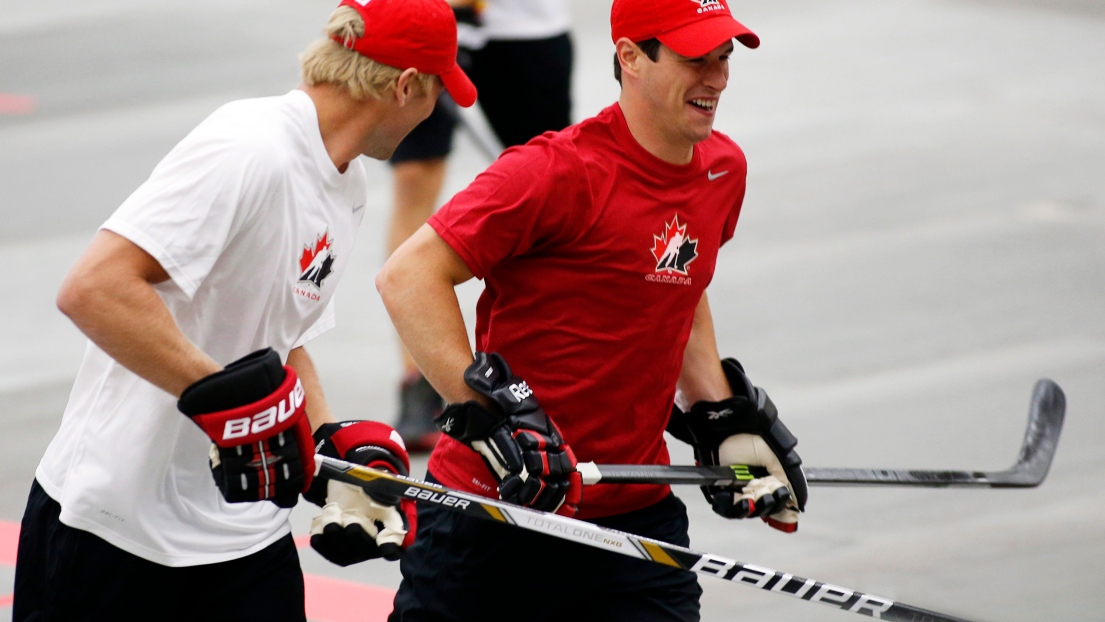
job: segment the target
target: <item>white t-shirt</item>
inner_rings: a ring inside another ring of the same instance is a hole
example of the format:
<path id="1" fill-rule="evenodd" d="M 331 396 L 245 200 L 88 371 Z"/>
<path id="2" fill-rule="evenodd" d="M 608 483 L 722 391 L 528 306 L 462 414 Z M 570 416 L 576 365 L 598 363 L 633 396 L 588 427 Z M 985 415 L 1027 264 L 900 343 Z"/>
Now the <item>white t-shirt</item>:
<path id="1" fill-rule="evenodd" d="M 295 90 L 283 96 L 236 101 L 221 107 L 184 138 L 102 226 L 131 240 L 155 258 L 172 278 L 155 287 L 186 337 L 223 365 L 263 347 L 272 347 L 286 360 L 288 352 L 331 328 L 335 322 L 332 299 L 337 282 L 348 263 L 367 194 L 365 171 L 357 160 L 341 175 L 324 148 L 313 102 L 305 92 Z M 188 566 L 236 559 L 262 549 L 289 532 L 288 511 L 268 502 L 227 504 L 219 494 L 208 467 L 209 438 L 176 408 L 175 398 L 122 367 L 90 341 L 57 434 L 35 473 L 39 483 L 62 506 L 61 522 L 92 533 L 137 556 L 168 566 Z"/>
<path id="2" fill-rule="evenodd" d="M 551 38 L 568 32 L 571 24 L 568 0 L 487 0 L 481 14 L 481 26 L 476 28 L 466 24 L 458 24 L 458 39 L 461 45 L 473 49 L 483 48 L 487 40 L 527 40 Z"/>

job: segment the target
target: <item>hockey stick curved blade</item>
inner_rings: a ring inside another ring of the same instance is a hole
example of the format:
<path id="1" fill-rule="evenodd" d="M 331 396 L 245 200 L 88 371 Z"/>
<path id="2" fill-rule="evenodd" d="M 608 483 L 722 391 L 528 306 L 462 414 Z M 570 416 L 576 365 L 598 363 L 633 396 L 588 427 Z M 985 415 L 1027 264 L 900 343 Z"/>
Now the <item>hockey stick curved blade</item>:
<path id="1" fill-rule="evenodd" d="M 1025 434 L 1016 463 L 1007 470 L 994 472 L 977 471 L 860 469 L 811 468 L 806 471 L 809 483 L 846 485 L 883 484 L 929 487 L 973 487 L 1018 488 L 1038 486 L 1045 478 L 1055 453 L 1065 415 L 1065 395 L 1056 383 L 1048 379 L 1041 379 L 1035 385 Z"/>
<path id="2" fill-rule="evenodd" d="M 1060 387 L 1050 379 L 1041 379 L 1035 385 L 1024 439 L 1016 463 L 1005 471 L 904 470 L 864 468 L 828 468 L 808 467 L 804 469 L 809 485 L 888 485 L 926 487 L 968 487 L 1021 488 L 1038 486 L 1046 477 L 1056 450 L 1065 415 L 1065 396 Z M 607 483 L 642 483 L 706 485 L 733 485 L 749 478 L 748 469 L 743 467 L 737 469 L 727 466 L 603 465 L 580 463 L 578 469 L 582 475 L 584 484 Z M 753 468 L 752 475 L 758 475 Z"/>
<path id="3" fill-rule="evenodd" d="M 767 591 L 774 592 L 869 617 L 896 622 L 968 622 L 963 619 L 845 588 L 706 553 L 603 527 L 583 521 L 518 506 L 499 500 L 453 490 L 446 487 L 353 464 L 316 454 L 318 475 L 359 486 L 371 494 L 411 499 L 419 503 L 436 505 L 477 518 L 500 523 L 655 563 L 683 569 Z"/>

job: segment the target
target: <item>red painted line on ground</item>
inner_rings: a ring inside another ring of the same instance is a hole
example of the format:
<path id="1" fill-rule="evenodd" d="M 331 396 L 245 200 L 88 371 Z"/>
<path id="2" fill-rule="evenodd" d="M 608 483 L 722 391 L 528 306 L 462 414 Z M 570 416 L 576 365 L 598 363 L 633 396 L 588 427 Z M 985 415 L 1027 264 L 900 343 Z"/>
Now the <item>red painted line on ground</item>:
<path id="1" fill-rule="evenodd" d="M 15 566 L 16 560 L 20 525 L 16 523 L 0 521 L 0 565 Z"/>
<path id="2" fill-rule="evenodd" d="M 315 575 L 306 574 L 304 578 L 306 589 L 306 615 L 313 622 L 383 622 L 391 611 L 395 591 L 387 588 Z M 0 566 L 15 566 L 20 524 L 0 521 Z M 13 598 L 12 594 L 0 595 L 0 609 L 11 606 Z M 309 546 L 309 535 L 295 538 L 297 547 Z"/>
<path id="3" fill-rule="evenodd" d="M 22 115 L 31 114 L 35 111 L 37 103 L 36 97 L 5 93 L 0 93 L 0 114 Z"/>
<path id="4" fill-rule="evenodd" d="M 310 620 L 320 622 L 383 622 L 391 612 L 395 591 L 386 588 L 314 575 L 305 575 L 306 593 L 306 614 Z"/>

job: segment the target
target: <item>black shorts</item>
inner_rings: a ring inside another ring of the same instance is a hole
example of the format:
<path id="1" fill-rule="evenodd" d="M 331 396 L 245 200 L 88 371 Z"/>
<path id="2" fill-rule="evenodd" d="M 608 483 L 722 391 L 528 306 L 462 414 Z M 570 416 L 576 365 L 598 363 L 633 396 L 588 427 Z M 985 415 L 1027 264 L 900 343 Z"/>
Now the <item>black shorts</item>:
<path id="1" fill-rule="evenodd" d="M 525 40 L 492 40 L 479 50 L 462 50 L 463 66 L 479 92 L 478 102 L 497 138 L 504 147 L 522 144 L 544 132 L 563 129 L 571 123 L 571 101 L 570 94 L 573 53 L 571 37 L 567 33 L 547 39 Z M 451 99 L 444 94 L 428 119 L 414 129 L 400 144 L 391 158 L 391 163 L 441 158 L 450 154 L 458 114 Z"/>
<path id="2" fill-rule="evenodd" d="M 402 581 L 389 622 L 455 621 L 515 621 L 694 622 L 700 619 L 699 600 L 702 592 L 694 573 L 473 517 L 435 506 L 419 505 L 417 539 L 401 560 Z M 641 510 L 589 521 L 603 526 L 688 547 L 688 520 L 684 504 L 671 494 L 658 503 Z"/>
<path id="3" fill-rule="evenodd" d="M 19 535 L 12 622 L 50 621 L 55 622 L 144 620 L 202 622 L 254 620 L 305 622 L 304 583 L 298 556 L 291 534 L 253 555 L 221 563 L 178 568 L 163 566 L 128 553 L 88 532 L 68 527 L 59 521 L 60 506 L 34 481 Z"/>

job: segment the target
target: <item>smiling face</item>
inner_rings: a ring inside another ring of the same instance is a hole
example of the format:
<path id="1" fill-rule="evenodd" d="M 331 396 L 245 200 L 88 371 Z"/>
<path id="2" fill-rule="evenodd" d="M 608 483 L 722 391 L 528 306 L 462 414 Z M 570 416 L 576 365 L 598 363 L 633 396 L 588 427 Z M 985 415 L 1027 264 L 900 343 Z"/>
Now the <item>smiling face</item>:
<path id="1" fill-rule="evenodd" d="M 628 107 L 640 115 L 640 131 L 649 136 L 641 143 L 663 159 L 671 159 L 658 153 L 645 142 L 652 140 L 661 151 L 686 154 L 687 161 L 694 145 L 710 136 L 721 94 L 727 86 L 729 74 L 729 58 L 735 47 L 730 39 L 702 57 L 693 58 L 683 57 L 661 44 L 657 60 L 651 61 L 643 53 L 633 56 L 634 66 L 624 70 L 631 76 L 623 85 L 623 108 Z"/>

